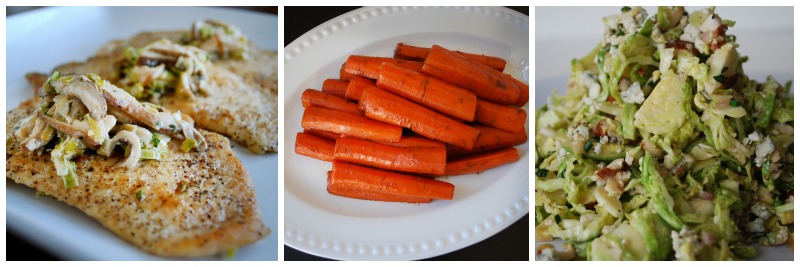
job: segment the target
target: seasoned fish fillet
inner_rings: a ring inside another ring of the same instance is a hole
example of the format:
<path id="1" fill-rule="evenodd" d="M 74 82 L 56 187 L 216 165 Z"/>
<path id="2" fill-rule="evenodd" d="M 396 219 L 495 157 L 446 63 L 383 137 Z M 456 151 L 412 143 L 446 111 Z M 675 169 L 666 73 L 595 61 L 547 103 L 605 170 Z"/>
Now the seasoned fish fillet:
<path id="1" fill-rule="evenodd" d="M 277 77 L 277 54 L 273 51 L 261 50 L 251 45 L 250 60 L 236 60 L 232 59 L 215 61 L 207 66 L 209 81 L 214 87 L 207 97 L 196 97 L 194 101 L 173 97 L 162 98 L 160 103 L 174 110 L 178 110 L 193 117 L 198 127 L 223 134 L 244 145 L 251 151 L 259 154 L 276 151 L 278 146 Z M 172 41 L 180 40 L 183 32 L 176 31 L 172 32 L 148 32 L 139 34 L 130 39 L 112 41 L 103 46 L 96 55 L 85 62 L 73 62 L 62 65 L 55 69 L 62 73 L 79 73 L 83 74 L 94 73 L 116 84 L 120 79 L 120 70 L 117 63 L 124 59 L 123 52 L 129 46 L 140 48 L 152 42 L 165 38 Z M 33 87 L 38 89 L 47 78 L 46 74 L 32 73 L 25 76 Z"/>
<path id="2" fill-rule="evenodd" d="M 16 122 L 32 113 L 35 106 L 33 100 L 28 100 L 15 109 L 7 113 L 6 123 L 7 137 L 7 178 L 78 208 L 122 238 L 147 252 L 162 256 L 175 257 L 192 257 L 216 255 L 227 250 L 252 243 L 266 236 L 270 231 L 262 222 L 250 177 L 240 161 L 235 157 L 227 138 L 211 132 L 203 132 L 208 143 L 208 151 L 184 153 L 179 151 L 180 141 L 174 140 L 169 144 L 170 148 L 161 161 L 149 160 L 139 161 L 137 169 L 112 168 L 122 157 L 106 158 L 93 153 L 86 154 L 75 159 L 79 176 L 79 186 L 66 189 L 47 152 L 37 155 L 22 151 L 11 133 Z M 137 191 L 142 191 L 141 200 L 137 198 Z"/>
<path id="3" fill-rule="evenodd" d="M 216 66 L 226 69 L 243 77 L 246 83 L 252 86 L 271 92 L 277 96 L 278 67 L 277 52 L 269 50 L 263 50 L 250 43 L 250 54 L 248 60 L 228 59 L 219 60 L 214 62 Z M 160 31 L 156 32 L 142 32 L 129 39 L 123 40 L 114 40 L 107 43 L 96 53 L 95 58 L 113 57 L 121 55 L 128 47 L 140 48 L 162 39 L 166 39 L 174 43 L 179 43 L 186 33 L 183 31 Z"/>
<path id="4" fill-rule="evenodd" d="M 245 82 L 241 77 L 226 70 L 214 66 L 207 68 L 210 86 L 208 90 L 211 97 L 197 97 L 192 101 L 187 101 L 176 95 L 161 97 L 161 104 L 171 110 L 178 110 L 191 116 L 198 127 L 224 134 L 244 145 L 251 151 L 255 153 L 264 153 L 277 150 L 278 125 L 276 96 L 269 92 L 255 90 Z"/>

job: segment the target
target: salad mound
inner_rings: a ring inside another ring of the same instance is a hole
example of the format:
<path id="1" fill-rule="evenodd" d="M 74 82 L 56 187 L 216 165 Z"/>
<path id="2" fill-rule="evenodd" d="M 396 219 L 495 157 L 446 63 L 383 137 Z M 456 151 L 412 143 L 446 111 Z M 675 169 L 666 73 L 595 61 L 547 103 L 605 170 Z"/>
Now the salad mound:
<path id="1" fill-rule="evenodd" d="M 558 95 L 556 91 L 536 113 L 535 204 L 537 241 L 564 239 L 575 257 L 591 260 L 733 260 L 757 257 L 755 245 L 774 246 L 787 244 L 793 234 L 793 98 L 790 81 L 782 85 L 771 76 L 762 82 L 753 81 L 744 73 L 743 64 L 749 59 L 737 52 L 736 36 L 726 33 L 736 22 L 720 18 L 713 7 L 688 13 L 683 7 L 660 7 L 652 17 L 641 7 L 622 7 L 621 13 L 604 17 L 605 31 L 601 42 L 585 57 L 573 60 L 566 94 Z M 554 247 L 549 245 L 537 253 L 537 259 L 555 259 Z"/>

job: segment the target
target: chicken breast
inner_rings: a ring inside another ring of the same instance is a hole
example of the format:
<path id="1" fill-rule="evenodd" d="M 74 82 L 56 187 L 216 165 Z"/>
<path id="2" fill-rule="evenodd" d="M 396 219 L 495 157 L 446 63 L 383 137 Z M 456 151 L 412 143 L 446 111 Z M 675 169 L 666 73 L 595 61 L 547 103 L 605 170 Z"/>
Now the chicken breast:
<path id="1" fill-rule="evenodd" d="M 160 101 L 170 108 L 189 115 L 195 120 L 198 127 L 220 133 L 244 145 L 254 153 L 260 154 L 276 151 L 278 147 L 277 76 L 277 55 L 275 51 L 261 50 L 251 44 L 251 54 L 248 60 L 229 59 L 219 60 L 207 65 L 209 82 L 214 87 L 207 96 L 195 97 L 194 101 L 177 97 L 166 97 Z M 179 31 L 168 31 L 166 32 L 144 32 L 126 40 L 115 40 L 104 45 L 96 55 L 84 62 L 72 62 L 56 67 L 56 70 L 62 73 L 78 73 L 82 74 L 95 73 L 117 85 L 121 74 L 118 62 L 124 59 L 123 51 L 129 47 L 139 48 L 163 38 L 172 41 L 178 42 L 184 34 Z M 49 75 L 38 73 L 29 73 L 26 78 L 37 91 Z"/>
<path id="2" fill-rule="evenodd" d="M 8 112 L 6 120 L 7 140 L 7 178 L 78 208 L 123 239 L 152 254 L 171 257 L 193 257 L 217 255 L 230 249 L 250 244 L 268 235 L 270 231 L 262 222 L 250 176 L 231 150 L 229 140 L 221 135 L 209 132 L 203 132 L 208 143 L 208 151 L 184 153 L 179 151 L 180 141 L 174 140 L 169 144 L 170 149 L 160 161 L 150 160 L 141 161 L 136 169 L 112 168 L 122 157 L 103 157 L 91 152 L 75 159 L 79 176 L 78 187 L 66 189 L 47 152 L 37 155 L 22 151 L 11 133 L 16 122 L 30 115 L 36 107 L 32 99 L 21 104 L 18 108 Z"/>

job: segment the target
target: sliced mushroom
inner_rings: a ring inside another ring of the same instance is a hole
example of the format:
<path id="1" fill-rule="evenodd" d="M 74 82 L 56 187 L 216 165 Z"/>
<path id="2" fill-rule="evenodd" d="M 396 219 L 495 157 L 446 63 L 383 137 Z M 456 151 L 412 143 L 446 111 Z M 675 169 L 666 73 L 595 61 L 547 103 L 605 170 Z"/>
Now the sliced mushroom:
<path id="1" fill-rule="evenodd" d="M 197 151 L 202 151 L 206 150 L 208 146 L 203 135 L 194 126 L 194 122 L 189 116 L 185 117 L 179 112 L 172 113 L 164 112 L 159 112 L 158 116 L 160 123 L 164 126 L 159 132 L 181 140 L 189 139 L 193 139 L 197 141 L 197 145 L 196 147 Z"/>
<path id="2" fill-rule="evenodd" d="M 33 130 L 37 116 L 34 114 L 29 117 L 21 119 L 15 124 L 14 129 L 13 136 L 18 140 L 25 140 L 30 134 Z"/>
<path id="3" fill-rule="evenodd" d="M 102 145 L 102 141 L 98 142 L 88 136 L 90 130 L 87 124 L 69 124 L 65 122 L 60 121 L 56 119 L 51 116 L 47 115 L 42 112 L 37 113 L 39 119 L 41 119 L 56 130 L 74 137 L 81 139 L 87 147 L 94 149 L 99 149 Z"/>
<path id="4" fill-rule="evenodd" d="M 106 84 L 101 87 L 102 95 L 110 106 L 118 110 L 112 111 L 117 114 L 123 113 L 128 115 L 126 119 L 132 118 L 146 125 L 147 126 L 157 130 L 159 129 L 157 114 L 146 108 L 127 92 L 111 84 Z"/>
<path id="5" fill-rule="evenodd" d="M 128 114 L 121 110 L 113 106 L 109 106 L 108 113 L 110 115 L 116 117 L 119 122 L 125 124 L 134 124 L 141 123 L 136 119 L 132 117 Z"/>
<path id="6" fill-rule="evenodd" d="M 143 143 L 147 143 L 148 142 L 152 139 L 153 135 L 148 129 L 132 124 L 123 124 L 118 127 L 119 132 L 120 131 L 129 131 L 135 134 Z"/>
<path id="7" fill-rule="evenodd" d="M 133 66 L 132 72 L 137 78 L 141 82 L 142 86 L 147 86 L 154 80 L 158 77 L 162 75 L 165 70 L 165 64 L 160 64 L 154 67 L 148 66 Z"/>
<path id="8" fill-rule="evenodd" d="M 90 116 L 94 119 L 98 120 L 107 113 L 107 107 L 106 102 L 96 85 L 84 76 L 73 75 L 73 79 L 60 79 L 56 82 L 52 84 L 58 89 L 60 95 L 73 96 L 79 99 L 81 102 L 89 111 Z"/>
<path id="9" fill-rule="evenodd" d="M 47 125 L 46 123 L 34 115 L 18 122 L 17 127 L 13 134 L 17 140 L 21 140 L 20 143 L 25 150 L 30 151 L 35 151 L 50 142 L 55 135 L 55 130 Z"/>
<path id="10" fill-rule="evenodd" d="M 109 156 L 115 146 L 121 141 L 127 143 L 130 147 L 129 152 L 126 158 L 122 161 L 115 165 L 115 167 L 124 167 L 130 170 L 135 168 L 138 162 L 141 157 L 141 142 L 138 136 L 132 132 L 125 130 L 121 130 L 109 141 L 104 145 L 102 149 L 98 150 L 98 154 L 103 153 L 100 155 Z"/>

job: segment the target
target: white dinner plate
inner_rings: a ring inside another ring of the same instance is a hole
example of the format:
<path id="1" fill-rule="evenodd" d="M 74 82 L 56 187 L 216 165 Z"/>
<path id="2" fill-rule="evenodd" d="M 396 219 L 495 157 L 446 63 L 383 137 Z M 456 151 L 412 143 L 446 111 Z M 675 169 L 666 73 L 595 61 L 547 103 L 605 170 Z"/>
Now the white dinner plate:
<path id="1" fill-rule="evenodd" d="M 454 176 L 442 179 L 455 185 L 455 195 L 452 201 L 438 200 L 428 204 L 389 203 L 350 199 L 331 195 L 326 192 L 326 175 L 332 164 L 294 154 L 293 150 L 296 133 L 302 131 L 300 122 L 303 111 L 300 99 L 302 91 L 308 88 L 319 89 L 326 78 L 338 78 L 341 65 L 351 54 L 391 57 L 397 42 L 427 46 L 436 44 L 462 51 L 483 53 L 508 59 L 506 72 L 522 80 L 523 70 L 527 71 L 529 36 L 528 17 L 506 8 L 410 7 L 368 7 L 350 12 L 329 21 L 308 32 L 285 48 L 285 135 L 284 190 L 285 244 L 302 251 L 320 256 L 338 259 L 367 260 L 399 260 L 428 258 L 456 250 L 480 241 L 500 231 L 528 213 L 529 155 L 527 143 L 516 147 L 521 155 L 520 161 L 475 175 Z"/>
<path id="2" fill-rule="evenodd" d="M 567 82 L 570 72 L 570 61 L 574 58 L 581 58 L 594 48 L 602 38 L 603 30 L 602 17 L 620 12 L 620 7 L 536 7 L 536 53 L 535 66 L 536 108 L 545 105 L 548 97 L 557 89 L 560 95 L 566 92 Z M 717 7 L 716 11 L 722 18 L 736 21 L 735 25 L 726 32 L 737 36 L 738 50 L 741 55 L 749 56 L 749 61 L 743 64 L 744 71 L 752 79 L 763 82 L 769 74 L 782 84 L 794 77 L 793 14 L 793 7 Z M 759 248 L 759 257 L 755 260 L 793 260 L 793 253 L 785 246 Z M 656 13 L 656 7 L 645 7 L 650 16 Z M 689 12 L 699 9 L 699 7 L 687 7 Z"/>
<path id="3" fill-rule="evenodd" d="M 143 31 L 188 29 L 193 21 L 210 18 L 222 20 L 237 26 L 255 43 L 263 49 L 278 49 L 278 20 L 276 16 L 224 8 L 162 7 L 67 7 L 63 8 L 46 8 L 7 17 L 7 57 L 6 110 L 11 110 L 24 100 L 32 96 L 32 92 L 24 77 L 24 73 L 35 71 L 47 73 L 58 65 L 71 61 L 83 61 L 93 54 L 105 43 L 113 39 L 128 38 Z M 77 209 L 51 198 L 35 196 L 34 190 L 7 180 L 6 185 L 6 217 L 8 229 L 17 233 L 63 259 L 88 260 L 127 260 L 164 259 L 144 252 L 114 235 L 100 224 Z M 251 176 L 264 222 L 272 231 L 267 237 L 251 245 L 239 248 L 234 258 L 238 260 L 277 260 L 278 203 L 277 178 L 278 155 L 274 153 L 265 155 L 256 155 L 248 151 L 244 146 L 234 143 L 234 151 Z"/>

